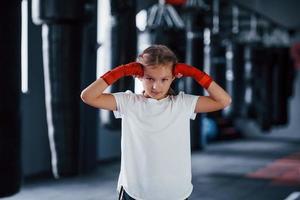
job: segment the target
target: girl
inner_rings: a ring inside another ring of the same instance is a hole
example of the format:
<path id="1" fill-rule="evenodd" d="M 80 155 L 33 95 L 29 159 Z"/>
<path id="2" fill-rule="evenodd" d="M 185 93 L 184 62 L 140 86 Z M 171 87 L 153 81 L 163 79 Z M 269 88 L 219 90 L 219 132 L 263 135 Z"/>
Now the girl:
<path id="1" fill-rule="evenodd" d="M 190 125 L 190 119 L 195 119 L 196 113 L 217 111 L 230 105 L 231 98 L 210 76 L 194 67 L 182 63 L 178 63 L 175 54 L 165 46 L 161 45 L 155 45 L 148 47 L 138 58 L 139 61 L 120 66 L 106 73 L 82 91 L 81 96 L 82 100 L 89 105 L 97 108 L 110 110 L 114 112 L 116 118 L 122 118 L 121 155 L 121 168 L 119 176 L 117 189 L 120 200 L 183 200 L 188 198 L 192 192 L 193 188 L 191 181 Z M 175 96 L 170 87 L 173 80 L 183 76 L 191 76 L 203 87 L 208 91 L 209 96 L 199 96 L 181 93 Z M 142 83 L 144 90 L 142 94 L 136 94 L 129 91 L 110 94 L 103 92 L 106 88 L 123 76 L 136 76 Z"/>

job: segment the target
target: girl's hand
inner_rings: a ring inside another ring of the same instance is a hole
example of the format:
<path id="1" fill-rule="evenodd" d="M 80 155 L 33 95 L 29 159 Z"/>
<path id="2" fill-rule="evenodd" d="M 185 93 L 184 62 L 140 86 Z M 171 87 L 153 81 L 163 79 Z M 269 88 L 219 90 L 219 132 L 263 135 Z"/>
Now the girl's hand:
<path id="1" fill-rule="evenodd" d="M 207 89 L 213 80 L 209 75 L 193 66 L 183 63 L 177 63 L 175 66 L 173 73 L 175 77 L 179 78 L 183 76 L 189 77 L 193 77 L 200 85 L 206 89 Z M 182 76 L 179 76 L 180 75 Z"/>
<path id="2" fill-rule="evenodd" d="M 119 79 L 125 76 L 143 76 L 143 74 L 144 72 L 141 64 L 137 62 L 133 62 L 123 65 L 121 65 L 107 72 L 103 75 L 101 77 L 109 86 Z"/>

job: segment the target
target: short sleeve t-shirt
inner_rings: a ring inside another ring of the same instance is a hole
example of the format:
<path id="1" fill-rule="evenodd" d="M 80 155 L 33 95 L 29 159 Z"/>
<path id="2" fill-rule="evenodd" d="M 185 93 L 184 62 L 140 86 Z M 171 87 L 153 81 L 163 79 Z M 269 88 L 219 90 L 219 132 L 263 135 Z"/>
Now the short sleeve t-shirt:
<path id="1" fill-rule="evenodd" d="M 138 200 L 182 200 L 188 197 L 192 193 L 193 187 L 191 180 L 192 179 L 191 168 L 190 127 L 190 119 L 195 119 L 196 115 L 194 112 L 198 97 L 199 96 L 186 94 L 182 92 L 175 96 L 168 96 L 160 100 L 145 97 L 141 94 L 136 94 L 129 91 L 113 94 L 117 103 L 117 110 L 113 112 L 116 118 L 122 118 L 121 145 L 121 167 L 118 182 L 117 191 L 119 192 L 122 185 L 126 192 L 132 197 Z"/>

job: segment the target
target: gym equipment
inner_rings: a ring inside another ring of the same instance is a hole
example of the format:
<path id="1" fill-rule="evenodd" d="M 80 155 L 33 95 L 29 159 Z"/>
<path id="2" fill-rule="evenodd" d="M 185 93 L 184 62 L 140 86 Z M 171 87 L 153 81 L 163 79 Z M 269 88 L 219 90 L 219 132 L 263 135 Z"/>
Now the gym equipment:
<path id="1" fill-rule="evenodd" d="M 185 45 L 186 39 L 184 27 L 184 23 L 182 19 L 179 15 L 176 9 L 171 5 L 165 3 L 165 1 L 159 1 L 158 3 L 153 5 L 148 9 L 147 22 L 146 30 L 144 34 L 148 35 L 150 44 L 163 44 L 169 47 L 176 55 L 180 61 L 185 60 L 186 49 Z M 176 80 L 172 83 L 171 87 L 177 91 L 182 89 L 182 85 L 180 80 Z"/>
<path id="2" fill-rule="evenodd" d="M 271 118 L 272 112 L 272 98 L 271 100 L 273 90 L 272 89 L 272 66 L 268 63 L 272 57 L 271 52 L 267 49 L 262 47 L 262 48 L 257 47 L 253 49 L 252 53 L 253 55 L 252 59 L 253 65 L 253 90 L 254 88 L 253 95 L 255 98 L 254 109 L 256 113 L 255 119 L 260 126 L 261 130 L 266 131 L 270 130 L 272 121 L 272 116 Z"/>
<path id="3" fill-rule="evenodd" d="M 189 64 L 202 71 L 203 71 L 204 59 L 204 31 L 205 25 L 204 18 L 207 13 L 207 5 L 202 2 L 198 0 L 194 1 L 188 0 L 184 8 L 184 18 L 186 26 L 186 34 L 185 32 L 186 40 L 186 46 L 185 63 Z M 191 139 L 191 145 L 193 150 L 204 149 L 207 143 L 206 138 L 202 131 L 203 121 L 203 114 L 198 113 L 195 120 L 191 121 L 190 127 Z M 205 88 L 207 89 L 210 84 L 212 80 L 210 76 L 207 76 L 207 81 L 208 82 L 204 83 L 195 77 L 191 73 L 192 77 L 186 77 L 181 80 L 182 89 L 187 93 L 198 95 L 203 95 L 204 89 Z M 195 70 L 195 73 L 200 74 L 198 70 Z M 204 77 L 206 74 L 204 71 Z"/>
<path id="4" fill-rule="evenodd" d="M 63 176 L 69 176 L 78 175 L 82 161 L 80 156 L 82 151 L 80 143 L 82 127 L 80 121 L 81 118 L 80 113 L 81 112 L 80 105 L 81 101 L 80 97 L 81 87 L 81 65 L 83 60 L 82 55 L 83 43 L 82 45 L 84 25 L 87 21 L 84 2 L 79 0 L 55 1 L 49 0 L 43 1 L 37 0 L 33 0 L 31 4 L 39 6 L 33 9 L 33 21 L 38 25 L 42 25 L 43 52 L 44 68 L 45 98 L 47 117 L 48 132 L 51 154 L 52 171 L 55 178 Z"/>
<path id="5" fill-rule="evenodd" d="M 176 29 L 180 29 L 184 28 L 184 24 L 181 18 L 173 7 L 173 6 L 166 4 L 164 0 L 160 0 L 158 4 L 154 4 L 149 10 L 149 14 L 147 20 L 147 27 L 151 29 L 154 29 L 159 27 L 161 28 L 166 27 L 164 28 L 169 29 L 173 28 Z"/>
<path id="6" fill-rule="evenodd" d="M 237 69 L 236 70 L 236 77 L 239 84 L 235 87 L 238 91 L 237 94 L 240 93 L 240 98 L 234 100 L 238 100 L 234 106 L 233 110 L 234 110 L 235 115 L 244 118 L 255 118 L 255 111 L 254 106 L 255 102 L 252 84 L 255 80 L 253 74 L 253 66 L 254 64 L 252 60 L 253 54 L 253 49 L 258 46 L 261 46 L 260 38 L 257 33 L 257 17 L 253 15 L 244 13 L 244 18 L 247 18 L 246 24 L 246 28 L 244 25 L 243 29 L 240 29 L 239 35 L 236 37 L 235 42 L 238 46 L 242 46 L 242 48 L 238 48 L 235 52 L 238 56 L 234 57 L 238 59 L 236 65 Z M 238 68 L 241 73 L 238 73 Z M 236 98 L 236 96 L 233 97 Z"/>
<path id="7" fill-rule="evenodd" d="M 0 105 L 0 197 L 4 197 L 12 195 L 16 193 L 20 190 L 22 183 L 21 143 L 21 117 L 20 119 L 21 111 L 20 105 L 21 89 L 21 2 L 16 0 L 10 1 L 1 1 L 0 6 L 0 31 L 1 35 L 0 40 L 0 51 L 1 55 L 0 60 L 0 88 L 1 92 Z"/>
<path id="8" fill-rule="evenodd" d="M 272 103 L 273 106 L 272 111 L 272 124 L 277 126 L 280 125 L 286 125 L 288 122 L 288 100 L 290 96 L 289 93 L 290 92 L 289 87 L 290 84 L 293 83 L 293 77 L 289 76 L 291 70 L 293 70 L 292 62 L 289 53 L 289 47 L 273 47 L 272 49 L 268 49 L 273 52 L 272 59 L 273 57 L 272 69 L 273 67 L 272 80 L 272 90 L 273 88 Z"/>
<path id="9" fill-rule="evenodd" d="M 184 5 L 185 4 L 187 0 L 166 0 L 164 1 L 168 4 L 177 5 Z"/>
<path id="10" fill-rule="evenodd" d="M 210 35 L 209 41 L 205 46 L 205 51 L 207 48 L 209 53 L 206 53 L 205 58 L 206 67 L 211 75 L 219 85 L 229 93 L 233 100 L 230 106 L 218 111 L 206 114 L 208 118 L 214 119 L 218 127 L 219 132 L 217 139 L 231 139 L 240 137 L 240 133 L 234 126 L 234 119 L 239 116 L 239 109 L 243 100 L 242 98 L 243 88 L 243 84 L 239 84 L 242 79 L 241 72 L 243 72 L 243 66 L 239 65 L 245 60 L 240 56 L 243 52 L 244 46 L 238 43 L 235 38 L 239 32 L 239 10 L 234 6 L 225 2 L 214 0 L 211 4 L 212 11 L 210 21 Z"/>
<path id="11" fill-rule="evenodd" d="M 289 72 L 293 69 L 291 60 L 289 56 L 289 48 L 285 47 L 262 47 L 260 48 L 255 48 L 253 52 L 253 57 L 254 73 L 255 81 L 253 81 L 254 94 L 256 103 L 254 105 L 256 119 L 261 128 L 264 132 L 270 130 L 273 125 L 284 125 L 288 123 L 288 101 L 289 95 L 292 90 L 289 85 L 293 85 L 293 77 L 289 76 L 291 73 Z"/>
<path id="12" fill-rule="evenodd" d="M 97 165 L 98 155 L 97 157 L 98 147 L 98 136 L 99 114 L 98 110 L 91 107 L 80 101 L 80 123 L 81 129 L 80 128 L 79 148 L 79 173 L 81 174 L 86 173 L 94 169 Z M 85 17 L 86 26 L 84 26 L 83 35 L 83 40 L 82 51 L 81 55 L 83 59 L 81 65 L 80 80 L 81 78 L 81 91 L 85 88 L 92 82 L 95 81 L 95 76 L 97 69 L 97 51 L 99 46 L 100 46 L 97 42 L 97 0 L 91 0 L 86 4 Z"/>
<path id="13" fill-rule="evenodd" d="M 148 12 L 147 21 L 147 27 L 146 31 L 150 34 L 150 44 L 164 44 L 171 48 L 179 58 L 179 60 L 183 60 L 185 53 L 185 46 L 184 48 L 185 40 L 184 23 L 174 7 L 171 5 L 165 3 L 165 1 L 159 1 L 159 3 L 155 4 L 149 8 Z"/>
<path id="14" fill-rule="evenodd" d="M 111 63 L 111 68 L 134 61 L 136 57 L 137 53 L 137 32 L 135 20 L 136 12 L 136 0 L 111 0 L 111 14 L 114 20 L 111 30 Z M 118 92 L 128 90 L 134 91 L 134 81 L 132 77 L 125 77 L 120 79 L 115 83 L 111 86 L 111 93 Z M 103 125 L 107 128 L 113 130 L 120 130 L 122 121 L 115 119 L 113 112 L 109 112 L 109 120 Z"/>
<path id="15" fill-rule="evenodd" d="M 228 76 L 227 80 L 232 80 L 231 91 L 232 100 L 232 104 L 229 109 L 230 113 L 229 112 L 230 117 L 235 119 L 242 116 L 242 112 L 244 105 L 244 98 L 246 89 L 245 84 L 245 45 L 236 42 L 232 42 L 232 70 L 233 78 L 229 77 Z M 231 74 L 227 75 L 230 76 Z"/>
<path id="16" fill-rule="evenodd" d="M 289 57 L 289 50 L 287 46 L 289 38 L 286 34 L 281 35 L 277 34 L 282 32 L 274 30 L 270 35 L 269 27 L 264 25 L 264 37 L 261 36 L 260 45 L 257 44 L 251 48 L 252 74 L 252 84 L 253 98 L 249 114 L 258 124 L 263 132 L 270 130 L 275 125 L 285 125 L 288 121 L 287 109 L 288 103 L 288 99 L 292 90 L 290 84 L 294 84 L 292 78 L 290 75 L 292 67 L 291 66 L 291 60 Z"/>

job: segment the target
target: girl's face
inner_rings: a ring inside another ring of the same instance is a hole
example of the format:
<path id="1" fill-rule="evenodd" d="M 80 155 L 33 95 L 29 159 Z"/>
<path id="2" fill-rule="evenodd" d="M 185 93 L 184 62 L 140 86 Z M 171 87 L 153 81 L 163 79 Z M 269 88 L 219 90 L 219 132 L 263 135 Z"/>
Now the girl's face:
<path id="1" fill-rule="evenodd" d="M 173 75 L 172 70 L 172 64 L 168 64 L 166 65 L 160 65 L 150 66 L 144 67 L 144 76 L 139 78 L 141 81 L 145 92 L 144 95 L 149 98 L 157 99 L 158 100 L 162 99 L 166 97 L 172 82 L 175 78 Z"/>

